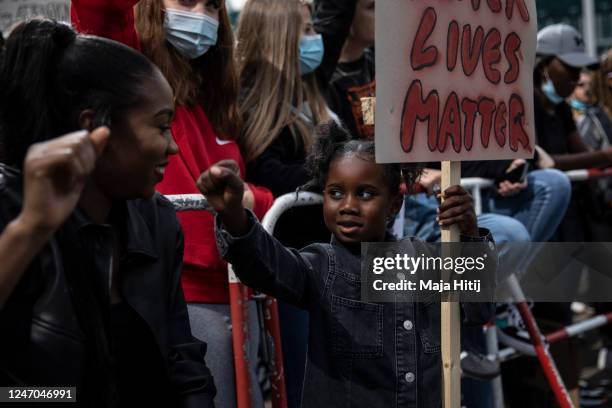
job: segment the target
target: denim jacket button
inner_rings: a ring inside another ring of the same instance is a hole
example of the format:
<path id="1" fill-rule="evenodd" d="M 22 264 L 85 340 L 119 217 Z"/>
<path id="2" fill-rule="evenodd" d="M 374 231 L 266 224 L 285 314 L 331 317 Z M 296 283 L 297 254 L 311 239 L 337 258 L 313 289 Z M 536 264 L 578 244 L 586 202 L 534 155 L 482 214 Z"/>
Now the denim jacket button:
<path id="1" fill-rule="evenodd" d="M 407 320 L 403 322 L 403 326 L 405 330 L 409 331 L 413 329 L 413 323 L 409 320 Z"/>
<path id="2" fill-rule="evenodd" d="M 410 383 L 414 382 L 415 378 L 415 375 L 411 372 L 409 372 L 405 374 L 405 378 L 406 382 Z"/>

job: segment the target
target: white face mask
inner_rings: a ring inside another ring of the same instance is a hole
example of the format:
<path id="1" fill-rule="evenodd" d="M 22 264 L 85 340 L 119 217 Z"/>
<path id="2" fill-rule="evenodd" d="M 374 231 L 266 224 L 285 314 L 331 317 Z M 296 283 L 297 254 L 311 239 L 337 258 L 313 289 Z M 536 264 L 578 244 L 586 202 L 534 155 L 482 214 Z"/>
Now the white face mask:
<path id="1" fill-rule="evenodd" d="M 207 52 L 209 48 L 217 43 L 218 29 L 219 25 L 218 21 L 204 14 L 194 13 L 180 10 L 166 9 L 164 25 L 166 30 L 166 39 L 187 58 L 192 59 L 198 58 Z"/>

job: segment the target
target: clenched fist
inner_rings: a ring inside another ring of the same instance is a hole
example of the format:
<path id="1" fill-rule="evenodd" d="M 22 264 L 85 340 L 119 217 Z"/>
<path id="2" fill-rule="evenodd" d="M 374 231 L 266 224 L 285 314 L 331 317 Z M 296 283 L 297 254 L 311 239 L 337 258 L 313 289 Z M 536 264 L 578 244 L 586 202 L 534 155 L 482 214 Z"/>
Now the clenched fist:
<path id="1" fill-rule="evenodd" d="M 213 165 L 205 172 L 200 177 L 197 182 L 197 186 L 202 193 L 207 199 L 212 208 L 219 214 L 228 232 L 234 235 L 242 235 L 246 232 L 247 224 L 247 219 L 243 204 L 243 199 L 245 188 L 244 183 L 239 176 L 239 168 L 236 162 L 232 160 L 223 160 Z"/>
<path id="2" fill-rule="evenodd" d="M 19 218 L 33 229 L 46 232 L 52 232 L 61 226 L 75 208 L 81 195 L 83 188 L 99 157 L 106 146 L 110 133 L 109 128 L 101 127 L 90 133 L 86 131 L 75 132 L 52 140 L 32 145 L 28 151 L 23 165 L 24 188 L 24 206 Z"/>

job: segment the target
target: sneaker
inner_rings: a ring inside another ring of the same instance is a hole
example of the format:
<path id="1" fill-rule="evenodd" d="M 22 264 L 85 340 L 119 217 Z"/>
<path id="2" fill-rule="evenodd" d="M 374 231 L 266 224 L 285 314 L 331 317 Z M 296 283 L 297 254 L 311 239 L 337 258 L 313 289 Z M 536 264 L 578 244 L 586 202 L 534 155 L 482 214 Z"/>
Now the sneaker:
<path id="1" fill-rule="evenodd" d="M 483 380 L 490 380 L 500 375 L 500 367 L 499 362 L 490 359 L 485 355 L 472 351 L 462 351 L 460 355 L 460 361 L 462 373 L 470 377 Z"/>

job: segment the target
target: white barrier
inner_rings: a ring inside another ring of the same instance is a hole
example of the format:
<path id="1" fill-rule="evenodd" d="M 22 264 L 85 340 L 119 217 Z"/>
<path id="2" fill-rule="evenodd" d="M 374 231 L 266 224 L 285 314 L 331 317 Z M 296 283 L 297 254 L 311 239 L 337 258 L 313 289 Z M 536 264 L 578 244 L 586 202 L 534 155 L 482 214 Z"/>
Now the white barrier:
<path id="1" fill-rule="evenodd" d="M 322 198 L 320 194 L 305 192 L 297 192 L 284 195 L 276 199 L 273 205 L 262 222 L 267 231 L 271 231 L 282 213 L 292 207 L 318 204 L 322 202 Z M 214 214 L 214 212 L 202 194 L 186 194 L 184 195 L 170 195 L 166 196 L 172 203 L 177 211 L 206 210 Z M 494 186 L 494 181 L 490 179 L 480 178 L 462 178 L 461 185 L 470 192 L 474 200 L 475 211 L 477 215 L 482 214 L 482 190 L 490 188 Z M 572 170 L 565 173 L 572 182 L 577 182 L 609 177 L 612 177 L 612 168 L 606 169 L 590 169 Z"/>

